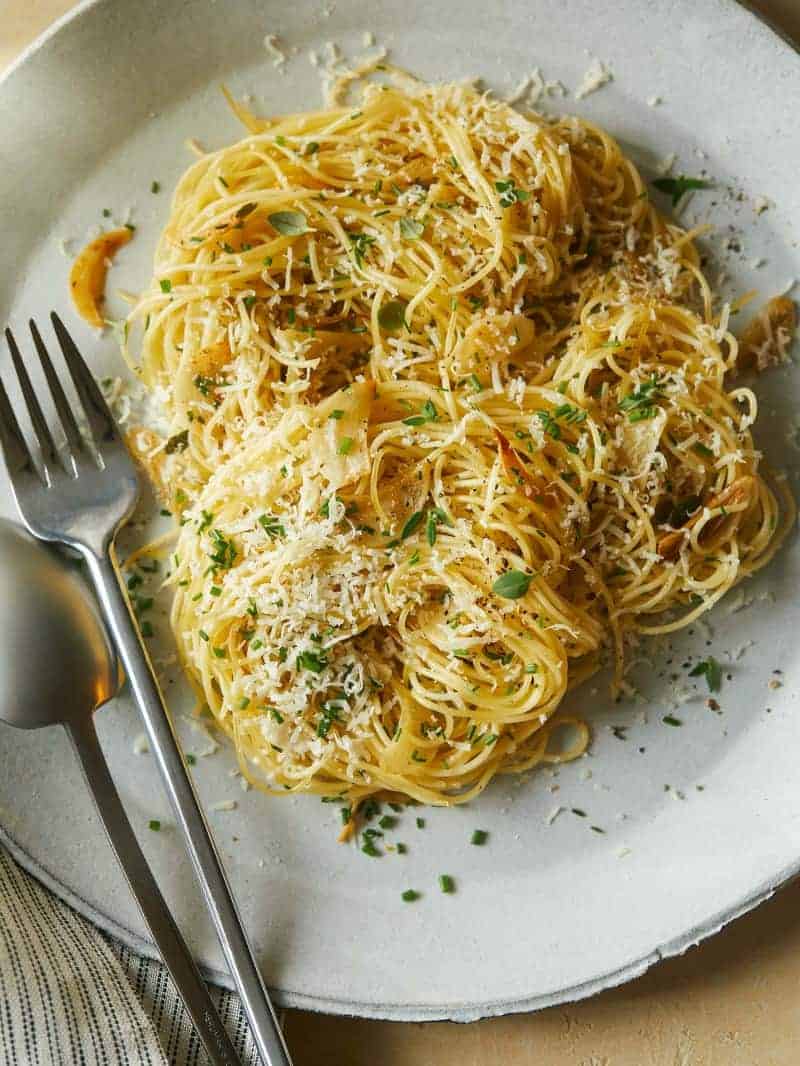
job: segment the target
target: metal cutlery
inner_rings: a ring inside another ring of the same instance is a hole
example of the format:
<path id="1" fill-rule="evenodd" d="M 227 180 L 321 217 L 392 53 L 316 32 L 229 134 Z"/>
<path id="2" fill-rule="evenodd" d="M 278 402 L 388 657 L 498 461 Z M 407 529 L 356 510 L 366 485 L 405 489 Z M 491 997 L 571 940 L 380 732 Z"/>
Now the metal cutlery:
<path id="1" fill-rule="evenodd" d="M 138 474 L 122 437 L 100 391 L 75 344 L 55 312 L 50 318 L 92 440 L 86 441 L 35 322 L 30 321 L 30 330 L 56 414 L 56 421 L 66 438 L 65 447 L 58 449 L 12 332 L 5 330 L 11 356 L 39 451 L 38 467 L 21 429 L 6 390 L 0 381 L 0 439 L 16 504 L 25 525 L 35 538 L 68 546 L 82 555 L 142 717 L 151 746 L 229 966 L 252 1029 L 255 1043 L 266 1066 L 290 1066 L 291 1060 L 248 941 L 220 859 L 199 804 L 146 651 L 140 639 L 114 560 L 114 538 L 131 514 L 139 494 Z"/>
<path id="2" fill-rule="evenodd" d="M 119 682 L 116 657 L 84 585 L 55 551 L 33 540 L 20 528 L 0 519 L 0 624 L 3 636 L 0 658 L 3 686 L 0 719 L 23 730 L 61 724 L 67 731 L 113 848 L 155 942 L 205 1046 L 214 1066 L 237 1066 L 239 1059 L 216 1011 L 207 988 L 161 894 L 125 812 L 96 735 L 93 712 L 116 694 Z"/>

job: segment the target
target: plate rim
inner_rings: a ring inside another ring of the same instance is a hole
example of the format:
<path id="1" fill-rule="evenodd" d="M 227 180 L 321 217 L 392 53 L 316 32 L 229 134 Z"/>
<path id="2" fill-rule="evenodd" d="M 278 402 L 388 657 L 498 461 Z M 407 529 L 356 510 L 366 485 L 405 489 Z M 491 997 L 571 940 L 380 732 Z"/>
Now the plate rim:
<path id="1" fill-rule="evenodd" d="M 444 1021 L 467 1023 L 486 1018 L 537 1011 L 562 1004 L 581 1001 L 640 977 L 659 961 L 679 956 L 719 932 L 731 922 L 747 914 L 800 877 L 800 859 L 796 860 L 759 884 L 739 901 L 711 915 L 672 940 L 656 945 L 645 954 L 621 967 L 553 992 L 459 1005 L 377 1004 L 311 995 L 271 986 L 270 991 L 276 1003 L 283 1008 L 306 1010 L 337 1016 L 355 1016 L 367 1019 L 407 1022 Z M 103 933 L 119 941 L 135 953 L 160 962 L 160 956 L 154 945 L 99 910 L 72 890 L 54 873 L 27 851 L 0 820 L 0 842 L 17 864 L 61 901 Z M 20 68 L 68 25 L 114 0 L 80 0 L 52 22 L 21 51 L 0 75 L 0 92 Z M 787 48 L 800 61 L 800 40 L 796 40 L 748 0 L 727 0 L 770 34 L 779 48 Z M 236 992 L 235 984 L 230 975 L 198 960 L 198 966 L 205 979 L 218 986 Z"/>
<path id="2" fill-rule="evenodd" d="M 800 877 L 800 857 L 796 862 L 782 871 L 777 878 L 764 881 L 741 902 L 711 915 L 708 919 L 665 944 L 657 945 L 646 954 L 622 967 L 555 992 L 460 1006 L 382 1005 L 310 995 L 270 986 L 270 994 L 279 1007 L 338 1016 L 353 1016 L 374 1020 L 409 1022 L 444 1021 L 468 1023 L 483 1019 L 537 1011 L 567 1003 L 577 1002 L 622 985 L 643 975 L 656 963 L 679 956 L 719 932 L 731 922 L 747 914 Z M 20 845 L 4 826 L 0 823 L 0 842 L 20 866 L 63 902 L 102 932 L 120 941 L 131 950 L 154 961 L 162 961 L 155 946 L 104 914 L 75 893 Z M 236 993 L 236 986 L 230 975 L 198 961 L 198 967 L 205 980 Z"/>

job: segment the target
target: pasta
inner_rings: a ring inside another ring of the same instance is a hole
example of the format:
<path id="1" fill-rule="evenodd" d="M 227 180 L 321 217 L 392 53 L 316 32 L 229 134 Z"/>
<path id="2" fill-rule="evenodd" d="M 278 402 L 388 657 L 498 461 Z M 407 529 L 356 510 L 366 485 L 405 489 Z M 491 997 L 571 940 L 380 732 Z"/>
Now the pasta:
<path id="1" fill-rule="evenodd" d="M 272 792 L 309 791 L 361 799 L 386 791 L 435 805 L 462 802 L 478 794 L 495 775 L 580 755 L 590 739 L 586 724 L 559 711 L 566 692 L 610 661 L 616 690 L 624 687 L 625 647 L 643 635 L 685 627 L 772 556 L 795 513 L 790 495 L 765 479 L 750 433 L 758 408 L 752 389 L 734 381 L 738 346 L 702 272 L 694 238 L 656 211 L 640 175 L 609 135 L 584 120 L 523 115 L 464 84 L 430 86 L 385 66 L 361 84 L 359 103 L 263 121 L 232 101 L 248 132 L 243 141 L 198 159 L 181 180 L 155 258 L 155 278 L 130 317 L 143 328 L 137 371 L 158 399 L 170 429 L 138 434 L 140 453 L 180 522 L 169 581 L 174 589 L 172 624 L 184 665 L 200 699 L 233 740 L 249 779 Z"/>

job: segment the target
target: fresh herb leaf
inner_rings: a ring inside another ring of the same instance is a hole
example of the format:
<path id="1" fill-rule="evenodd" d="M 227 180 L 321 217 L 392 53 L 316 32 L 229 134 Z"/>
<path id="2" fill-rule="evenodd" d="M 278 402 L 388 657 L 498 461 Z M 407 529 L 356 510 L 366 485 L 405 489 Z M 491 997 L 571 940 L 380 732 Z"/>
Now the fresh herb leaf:
<path id="1" fill-rule="evenodd" d="M 392 300 L 382 305 L 378 315 L 378 321 L 380 326 L 387 331 L 396 331 L 407 326 L 405 319 L 406 304 L 399 300 Z"/>
<path id="2" fill-rule="evenodd" d="M 278 536 L 286 536 L 286 529 L 283 523 L 274 515 L 258 515 L 258 524 L 265 533 L 274 540 Z"/>
<path id="3" fill-rule="evenodd" d="M 161 827 L 161 822 L 156 819 L 151 819 L 148 823 L 148 828 L 153 831 L 160 831 Z"/>
<path id="4" fill-rule="evenodd" d="M 213 551 L 208 554 L 214 565 L 214 570 L 219 568 L 226 569 L 230 569 L 237 556 L 237 550 L 233 542 L 224 536 L 218 529 L 213 529 L 209 535 L 212 542 Z"/>
<path id="5" fill-rule="evenodd" d="M 492 591 L 499 596 L 510 599 L 517 599 L 527 594 L 533 576 L 516 569 L 511 569 L 499 577 L 492 586 Z"/>
<path id="6" fill-rule="evenodd" d="M 417 511 L 410 516 L 405 523 L 401 532 L 401 540 L 404 540 L 413 534 L 423 521 L 424 511 Z"/>
<path id="7" fill-rule="evenodd" d="M 363 267 L 364 257 L 369 247 L 376 242 L 376 237 L 362 232 L 358 233 L 349 233 L 348 237 L 353 247 L 353 254 L 357 267 Z"/>
<path id="8" fill-rule="evenodd" d="M 428 542 L 431 547 L 435 545 L 437 534 L 437 525 L 441 523 L 446 525 L 452 527 L 453 523 L 447 513 L 440 508 L 435 507 L 428 510 L 426 525 L 426 537 Z"/>
<path id="9" fill-rule="evenodd" d="M 707 660 L 702 661 L 696 664 L 689 674 L 690 677 L 705 676 L 709 691 L 714 692 L 719 692 L 721 688 L 722 678 L 722 669 L 720 664 L 715 658 L 710 656 Z"/>
<path id="10" fill-rule="evenodd" d="M 555 440 L 561 439 L 561 429 L 557 421 L 550 412 L 543 410 L 538 410 L 535 412 L 537 417 L 542 423 L 544 432 Z"/>
<path id="11" fill-rule="evenodd" d="M 404 902 L 411 902 L 415 901 L 420 898 L 420 893 L 417 891 L 412 889 L 408 889 L 402 892 L 402 898 Z"/>
<path id="12" fill-rule="evenodd" d="M 168 438 L 165 448 L 165 453 L 170 454 L 184 451 L 188 445 L 188 428 Z"/>
<path id="13" fill-rule="evenodd" d="M 453 877 L 447 874 L 440 874 L 438 880 L 440 888 L 443 893 L 450 894 L 455 891 L 455 883 Z"/>
<path id="14" fill-rule="evenodd" d="M 656 179 L 652 183 L 654 187 L 670 196 L 672 205 L 676 206 L 686 192 L 696 189 L 707 189 L 712 187 L 711 183 L 705 180 L 681 175 L 677 177 L 664 177 Z"/>
<path id="15" fill-rule="evenodd" d="M 354 442 L 352 437 L 345 436 L 340 440 L 337 450 L 339 455 L 347 455 L 351 450 Z"/>
<path id="16" fill-rule="evenodd" d="M 403 423 L 410 426 L 419 426 L 431 422 L 436 422 L 439 416 L 436 408 L 432 401 L 428 400 L 422 405 L 420 414 L 411 416 L 403 419 Z"/>
<path id="17" fill-rule="evenodd" d="M 342 709 L 342 705 L 341 701 L 328 701 L 322 705 L 322 712 L 316 728 L 317 736 L 323 738 L 327 736 L 334 721 L 340 721 L 340 712 Z"/>
<path id="18" fill-rule="evenodd" d="M 628 413 L 629 422 L 635 423 L 655 417 L 657 410 L 655 400 L 664 399 L 664 395 L 660 387 L 662 383 L 654 373 L 650 379 L 640 385 L 618 403 L 619 410 Z"/>
<path id="19" fill-rule="evenodd" d="M 499 200 L 502 207 L 507 208 L 512 206 L 516 203 L 522 203 L 527 201 L 530 197 L 530 192 L 516 187 L 512 179 L 501 181 L 495 181 L 495 188 L 500 195 Z"/>
<path id="20" fill-rule="evenodd" d="M 327 657 L 323 651 L 319 653 L 307 650 L 299 653 L 297 657 L 297 665 L 299 669 L 305 669 L 317 674 L 322 673 L 328 664 Z"/>
<path id="21" fill-rule="evenodd" d="M 167 279 L 160 279 L 160 286 L 162 293 L 170 293 L 172 288 L 172 284 L 171 280 Z"/>
<path id="22" fill-rule="evenodd" d="M 302 212 L 289 210 L 271 213 L 268 217 L 268 221 L 277 232 L 285 236 L 298 236 L 308 232 L 309 228 L 307 218 Z"/>
<path id="23" fill-rule="evenodd" d="M 417 240 L 423 235 L 425 227 L 423 222 L 410 217 L 402 217 L 399 223 L 399 227 L 401 235 L 404 239 L 411 241 Z"/>
<path id="24" fill-rule="evenodd" d="M 579 424 L 585 421 L 588 416 L 588 412 L 565 402 L 553 411 L 553 417 L 559 420 L 562 420 L 568 424 Z"/>
<path id="25" fill-rule="evenodd" d="M 485 844 L 488 838 L 488 831 L 477 829 L 473 831 L 470 841 L 471 845 L 481 846 Z"/>

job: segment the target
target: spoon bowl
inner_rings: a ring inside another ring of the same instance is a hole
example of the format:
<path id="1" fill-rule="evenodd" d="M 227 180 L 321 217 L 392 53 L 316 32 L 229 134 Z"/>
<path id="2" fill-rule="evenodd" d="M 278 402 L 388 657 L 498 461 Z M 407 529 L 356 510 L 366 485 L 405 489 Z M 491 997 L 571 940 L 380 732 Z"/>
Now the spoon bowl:
<path id="1" fill-rule="evenodd" d="M 77 567 L 67 562 L 63 555 L 33 539 L 21 527 L 0 518 L 0 632 L 3 636 L 0 658 L 0 719 L 19 728 L 36 728 L 83 719 L 115 695 L 119 686 L 117 659 L 88 590 L 79 577 Z"/>
<path id="2" fill-rule="evenodd" d="M 98 740 L 93 723 L 94 711 L 114 696 L 120 686 L 117 659 L 94 604 L 75 567 L 53 549 L 33 539 L 19 527 L 0 518 L 0 721 L 28 730 L 61 723 L 67 731 L 111 843 L 145 919 L 214 1066 L 237 1066 L 239 1059 L 217 1013 L 202 978 L 158 888 L 123 807 Z"/>

